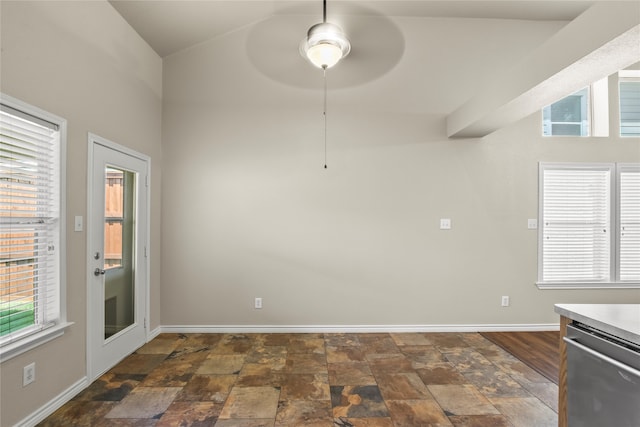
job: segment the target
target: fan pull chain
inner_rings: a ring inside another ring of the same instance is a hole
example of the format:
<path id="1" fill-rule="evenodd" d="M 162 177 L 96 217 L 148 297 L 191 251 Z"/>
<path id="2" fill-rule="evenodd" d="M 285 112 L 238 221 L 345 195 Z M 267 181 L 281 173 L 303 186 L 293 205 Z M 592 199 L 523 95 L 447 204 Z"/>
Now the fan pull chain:
<path id="1" fill-rule="evenodd" d="M 327 169 L 327 84 L 326 75 L 327 67 L 323 66 L 324 93 L 323 115 L 324 119 L 324 169 Z"/>

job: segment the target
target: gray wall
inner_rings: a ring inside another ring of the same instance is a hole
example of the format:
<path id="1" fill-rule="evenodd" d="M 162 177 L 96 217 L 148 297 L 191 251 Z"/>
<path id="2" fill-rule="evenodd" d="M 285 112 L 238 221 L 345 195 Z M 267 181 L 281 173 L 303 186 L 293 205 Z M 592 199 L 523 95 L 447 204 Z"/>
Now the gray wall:
<path id="1" fill-rule="evenodd" d="M 83 215 L 87 226 L 87 133 L 91 132 L 150 156 L 152 166 L 151 187 L 151 328 L 159 326 L 160 205 L 161 125 L 161 90 L 162 64 L 160 59 L 107 2 L 4 2 L 0 2 L 2 54 L 0 88 L 2 92 L 67 119 L 68 123 L 67 158 L 67 297 L 68 319 L 75 324 L 61 337 L 6 362 L 0 366 L 1 426 L 10 426 L 31 414 L 86 375 L 86 232 L 73 232 L 73 216 Z M 36 361 L 36 381 L 27 387 L 22 388 L 22 367 Z"/>
<path id="2" fill-rule="evenodd" d="M 395 20 L 406 37 L 405 56 L 391 73 L 359 86 L 329 90 L 329 169 L 323 170 L 321 71 L 317 89 L 300 89 L 259 73 L 242 52 L 251 49 L 252 28 L 240 30 L 164 59 L 163 114 L 163 203 L 162 324 L 166 326 L 288 326 L 511 325 L 558 324 L 552 304 L 563 302 L 640 302 L 639 290 L 540 290 L 535 286 L 537 266 L 537 231 L 527 229 L 527 218 L 537 218 L 537 170 L 539 161 L 640 161 L 639 139 L 601 138 L 541 138 L 541 114 L 536 114 L 480 140 L 448 140 L 445 135 L 444 112 L 417 112 L 395 100 L 376 99 L 375 94 L 387 94 L 395 73 L 406 73 L 429 31 L 458 31 L 457 46 L 464 47 L 464 39 L 483 39 L 483 27 L 495 35 L 502 27 L 504 46 L 494 46 L 483 61 L 478 52 L 469 52 L 478 62 L 466 64 L 466 88 L 480 80 L 472 71 L 489 69 L 487 62 L 502 57 L 517 58 L 520 43 L 557 30 L 558 24 L 525 25 L 522 30 L 494 21 L 473 20 L 474 34 L 463 32 L 469 20 L 429 20 L 428 27 L 408 18 Z M 465 50 L 443 51 L 439 59 L 423 54 L 422 61 L 451 64 L 468 54 Z M 451 231 L 439 230 L 439 218 L 452 218 Z M 438 91 L 460 90 L 444 78 Z M 263 310 L 253 309 L 254 296 L 264 298 Z M 501 295 L 511 296 L 511 307 L 500 307 Z M 396 86 L 399 93 L 424 89 Z M 339 76 L 340 64 L 328 76 Z M 429 101 L 437 111 L 437 98 Z"/>

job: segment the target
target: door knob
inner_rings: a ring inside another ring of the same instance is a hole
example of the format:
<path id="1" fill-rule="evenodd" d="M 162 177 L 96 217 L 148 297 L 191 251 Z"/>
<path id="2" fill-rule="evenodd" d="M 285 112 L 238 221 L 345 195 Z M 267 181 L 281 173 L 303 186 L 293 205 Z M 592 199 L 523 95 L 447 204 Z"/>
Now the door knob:
<path id="1" fill-rule="evenodd" d="M 97 276 L 103 275 L 105 274 L 105 270 L 104 269 L 96 268 L 94 271 L 94 275 Z"/>

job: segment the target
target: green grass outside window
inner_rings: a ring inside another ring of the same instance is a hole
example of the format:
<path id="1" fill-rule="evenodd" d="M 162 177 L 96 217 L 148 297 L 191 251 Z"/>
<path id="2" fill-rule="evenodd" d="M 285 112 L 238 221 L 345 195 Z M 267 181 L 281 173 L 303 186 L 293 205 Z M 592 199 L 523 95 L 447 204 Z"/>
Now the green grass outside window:
<path id="1" fill-rule="evenodd" d="M 33 303 L 12 304 L 8 303 L 0 304 L 0 337 L 19 330 L 25 327 L 30 326 L 35 324 L 35 320 Z"/>

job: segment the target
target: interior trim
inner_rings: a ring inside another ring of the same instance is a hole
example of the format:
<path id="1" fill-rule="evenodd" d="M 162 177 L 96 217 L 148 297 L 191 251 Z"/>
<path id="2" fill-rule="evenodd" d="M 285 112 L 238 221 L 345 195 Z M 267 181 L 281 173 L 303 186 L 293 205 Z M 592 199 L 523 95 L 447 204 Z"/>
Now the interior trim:
<path id="1" fill-rule="evenodd" d="M 548 324 L 462 324 L 440 325 L 164 325 L 160 327 L 162 333 L 396 333 L 419 332 L 507 332 L 534 331 L 559 331 L 559 323 L 550 323 Z"/>
<path id="2" fill-rule="evenodd" d="M 15 427 L 31 427 L 37 424 L 53 413 L 90 385 L 87 375 L 83 377 L 75 383 L 48 402 L 26 417 L 13 426 Z"/>
<path id="3" fill-rule="evenodd" d="M 151 341 L 159 335 L 162 331 L 161 326 L 159 326 L 148 332 L 146 338 L 146 342 L 150 342 Z"/>

